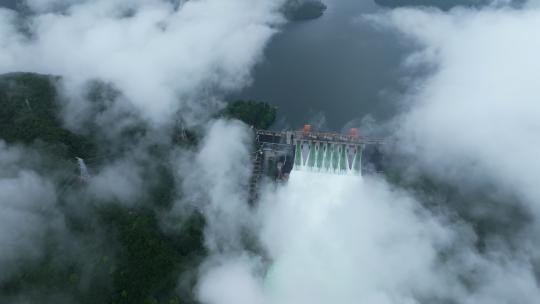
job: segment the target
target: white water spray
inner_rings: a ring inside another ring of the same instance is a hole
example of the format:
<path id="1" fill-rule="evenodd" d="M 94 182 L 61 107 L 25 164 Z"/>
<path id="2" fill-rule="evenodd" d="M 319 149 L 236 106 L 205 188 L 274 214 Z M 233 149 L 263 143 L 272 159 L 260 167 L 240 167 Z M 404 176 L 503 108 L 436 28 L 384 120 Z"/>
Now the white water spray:
<path id="1" fill-rule="evenodd" d="M 76 157 L 79 167 L 79 176 L 81 180 L 87 180 L 90 176 L 88 172 L 87 166 L 82 158 Z"/>
<path id="2" fill-rule="evenodd" d="M 434 273 L 432 266 L 437 255 L 435 245 L 450 238 L 451 233 L 434 220 L 424 220 L 416 214 L 416 203 L 404 193 L 390 190 L 383 180 L 351 175 L 332 174 L 309 171 L 292 171 L 289 182 L 275 191 L 268 191 L 262 195 L 259 213 L 261 226 L 259 237 L 270 261 L 268 267 L 261 273 L 258 259 L 233 258 L 206 274 L 202 279 L 201 292 L 212 297 L 211 304 L 249 303 L 268 304 L 388 303 L 415 303 L 414 295 L 409 291 L 418 289 L 422 292 L 441 291 L 445 281 L 444 273 Z M 252 291 L 248 302 L 243 294 L 224 292 L 232 289 Z"/>

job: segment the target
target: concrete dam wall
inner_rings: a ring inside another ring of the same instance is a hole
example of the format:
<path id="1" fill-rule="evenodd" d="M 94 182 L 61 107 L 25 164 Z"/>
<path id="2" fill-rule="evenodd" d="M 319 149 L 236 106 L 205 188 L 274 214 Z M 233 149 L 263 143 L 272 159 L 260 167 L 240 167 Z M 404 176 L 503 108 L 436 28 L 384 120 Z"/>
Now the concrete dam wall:
<path id="1" fill-rule="evenodd" d="M 384 141 L 380 139 L 370 139 L 359 136 L 357 130 L 353 129 L 346 135 L 324 132 L 312 132 L 310 126 L 306 125 L 302 131 L 283 131 L 279 132 L 263 130 L 256 130 L 257 154 L 255 158 L 255 169 L 260 171 L 259 173 L 278 180 L 287 180 L 291 171 L 311 171 L 332 174 L 362 175 L 366 170 L 364 163 L 364 150 L 368 147 L 372 148 L 380 146 Z"/>

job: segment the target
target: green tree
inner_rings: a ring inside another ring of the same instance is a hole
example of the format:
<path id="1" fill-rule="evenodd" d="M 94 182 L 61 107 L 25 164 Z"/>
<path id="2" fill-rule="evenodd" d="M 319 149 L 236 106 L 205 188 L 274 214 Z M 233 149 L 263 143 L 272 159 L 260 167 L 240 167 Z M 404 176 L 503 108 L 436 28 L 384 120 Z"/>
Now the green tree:
<path id="1" fill-rule="evenodd" d="M 258 129 L 265 129 L 271 126 L 275 122 L 277 109 L 269 105 L 269 104 L 262 102 L 250 100 L 237 100 L 228 103 L 227 107 L 223 110 L 222 115 L 226 117 L 233 118 L 243 121 L 245 123 Z"/>
<path id="2" fill-rule="evenodd" d="M 0 138 L 8 142 L 29 143 L 39 140 L 49 144 L 55 146 L 57 151 L 64 151 L 64 157 L 86 157 L 94 154 L 95 146 L 91 140 L 65 129 L 58 115 L 60 106 L 57 100 L 56 84 L 59 79 L 51 76 L 26 73 L 13 73 L 0 76 Z"/>

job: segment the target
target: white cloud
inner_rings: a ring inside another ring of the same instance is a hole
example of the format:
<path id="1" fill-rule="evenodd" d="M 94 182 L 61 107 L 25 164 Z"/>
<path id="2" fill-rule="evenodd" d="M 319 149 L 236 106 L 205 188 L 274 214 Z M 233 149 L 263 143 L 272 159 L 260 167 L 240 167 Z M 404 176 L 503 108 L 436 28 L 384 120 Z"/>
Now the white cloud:
<path id="1" fill-rule="evenodd" d="M 389 189 L 381 180 L 362 180 L 353 176 L 336 176 L 294 172 L 289 183 L 275 195 L 265 197 L 264 205 L 262 239 L 268 250 L 273 262 L 267 277 L 268 295 L 274 303 L 350 303 L 354 302 L 377 303 L 414 303 L 416 294 L 428 293 L 445 294 L 436 290 L 442 278 L 434 270 L 439 249 L 449 246 L 455 236 L 453 231 L 444 227 L 438 220 L 420 210 L 415 201 L 402 192 Z"/>
<path id="2" fill-rule="evenodd" d="M 430 13 L 413 10 L 397 10 L 391 14 L 393 24 L 406 34 L 415 39 L 422 45 L 424 51 L 412 57 L 416 64 L 427 64 L 435 66 L 435 72 L 421 83 L 411 97 L 414 103 L 413 110 L 405 115 L 403 125 L 404 140 L 409 142 L 420 160 L 432 170 L 439 170 L 440 174 L 451 175 L 456 181 L 467 176 L 496 182 L 504 190 L 516 193 L 534 209 L 540 212 L 540 193 L 536 185 L 540 177 L 540 164 L 537 160 L 540 150 L 540 145 L 536 139 L 540 133 L 540 106 L 539 97 L 540 61 L 537 55 L 540 51 L 540 37 L 533 32 L 540 26 L 540 9 L 533 8 L 525 11 L 507 9 L 476 11 L 455 11 L 450 14 Z"/>
<path id="3" fill-rule="evenodd" d="M 514 300 L 524 303 L 534 303 L 540 294 L 535 282 L 533 267 L 527 258 L 496 251 L 486 254 L 478 252 L 475 246 L 476 236 L 466 223 L 448 221 L 443 214 L 437 215 L 429 212 L 405 192 L 391 188 L 384 181 L 370 178 L 364 180 L 350 176 L 336 176 L 311 173 L 294 172 L 288 184 L 264 196 L 258 213 L 253 215 L 259 224 L 258 235 L 265 251 L 266 262 L 262 267 L 260 260 L 237 255 L 221 255 L 200 277 L 199 299 L 204 303 L 219 304 L 235 301 L 244 302 L 246 296 L 258 303 L 377 303 L 421 303 L 444 302 L 469 303 L 510 303 Z"/>
<path id="4" fill-rule="evenodd" d="M 206 242 L 212 253 L 221 253 L 242 250 L 242 238 L 245 231 L 252 228 L 253 222 L 248 203 L 248 183 L 251 172 L 251 146 L 253 135 L 246 125 L 237 121 L 216 120 L 210 123 L 198 150 L 194 153 L 189 155 L 185 153 L 176 160 L 177 170 L 183 181 L 182 187 L 185 198 L 180 204 L 190 203 L 196 206 L 205 213 L 207 221 L 207 235 Z"/>
<path id="5" fill-rule="evenodd" d="M 240 88 L 248 82 L 250 70 L 259 59 L 266 43 L 282 20 L 277 10 L 281 1 L 265 0 L 214 0 L 186 1 L 177 9 L 171 1 L 155 0 L 35 1 L 28 2 L 38 13 L 27 18 L 26 22 L 32 34 L 28 37 L 17 31 L 13 14 L 3 10 L 0 25 L 0 72 L 29 71 L 54 74 L 64 76 L 71 91 L 77 92 L 85 81 L 96 78 L 114 85 L 138 108 L 143 116 L 155 123 L 164 122 L 180 108 L 188 120 L 208 109 L 200 109 L 201 99 L 208 99 L 208 92 Z M 65 8 L 60 12 L 46 10 L 52 6 L 61 5 Z"/>
<path id="6" fill-rule="evenodd" d="M 61 226 L 61 218 L 56 207 L 56 192 L 52 183 L 28 167 L 25 158 L 36 156 L 22 149 L 7 146 L 4 142 L 0 141 L 0 244 L 2 244 L 0 251 L 0 281 L 12 274 L 19 266 L 16 262 L 22 259 L 35 259 L 41 256 L 45 238 L 48 232 Z"/>
<path id="7" fill-rule="evenodd" d="M 145 186 L 142 169 L 137 161 L 126 157 L 126 159 L 119 160 L 108 165 L 87 180 L 88 191 L 96 198 L 100 200 L 120 202 L 132 205 L 142 196 Z"/>
<path id="8" fill-rule="evenodd" d="M 261 282 L 257 279 L 252 265 L 258 265 L 257 261 L 250 260 L 249 258 L 244 256 L 225 263 L 219 267 L 213 268 L 202 275 L 202 284 L 197 288 L 202 302 L 212 304 L 261 304 L 265 303 L 261 288 Z"/>

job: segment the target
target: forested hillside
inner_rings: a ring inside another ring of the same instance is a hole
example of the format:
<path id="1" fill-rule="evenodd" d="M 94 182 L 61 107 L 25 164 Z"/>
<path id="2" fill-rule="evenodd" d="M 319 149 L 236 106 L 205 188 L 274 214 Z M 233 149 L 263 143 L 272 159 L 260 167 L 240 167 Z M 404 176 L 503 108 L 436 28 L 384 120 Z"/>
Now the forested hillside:
<path id="1" fill-rule="evenodd" d="M 61 303 L 66 299 L 78 303 L 195 303 L 193 289 L 195 285 L 198 266 L 205 256 L 204 235 L 205 219 L 197 207 L 180 216 L 169 218 L 165 224 L 160 214 L 170 211 L 183 195 L 175 182 L 175 173 L 168 162 L 175 146 L 192 147 L 198 142 L 197 133 L 190 130 L 175 130 L 170 141 L 148 144 L 145 159 L 136 161 L 147 180 L 141 195 L 128 202 L 92 195 L 86 188 L 86 182 L 80 180 L 76 157 L 86 159 L 90 173 L 100 171 L 104 165 L 130 157 L 129 146 L 110 155 L 103 153 L 110 150 L 110 142 L 103 141 L 90 122 L 84 132 L 76 133 L 64 126 L 61 115 L 62 101 L 57 89 L 62 80 L 57 77 L 25 73 L 14 73 L 0 76 L 0 139 L 11 145 L 32 150 L 41 155 L 44 162 L 31 168 L 54 182 L 58 190 L 58 200 L 55 204 L 68 232 L 48 231 L 44 241 L 45 255 L 22 263 L 21 270 L 0 281 L 0 303 L 11 303 L 24 294 L 29 303 Z M 221 114 L 231 119 L 239 119 L 258 128 L 268 127 L 275 120 L 275 109 L 266 104 L 253 101 L 237 101 L 230 104 Z M 95 103 L 98 108 L 107 106 L 114 91 L 102 85 L 89 86 L 89 101 Z M 136 123 L 119 134 L 135 142 L 147 132 L 143 124 Z M 77 250 L 67 239 L 76 244 Z"/>

